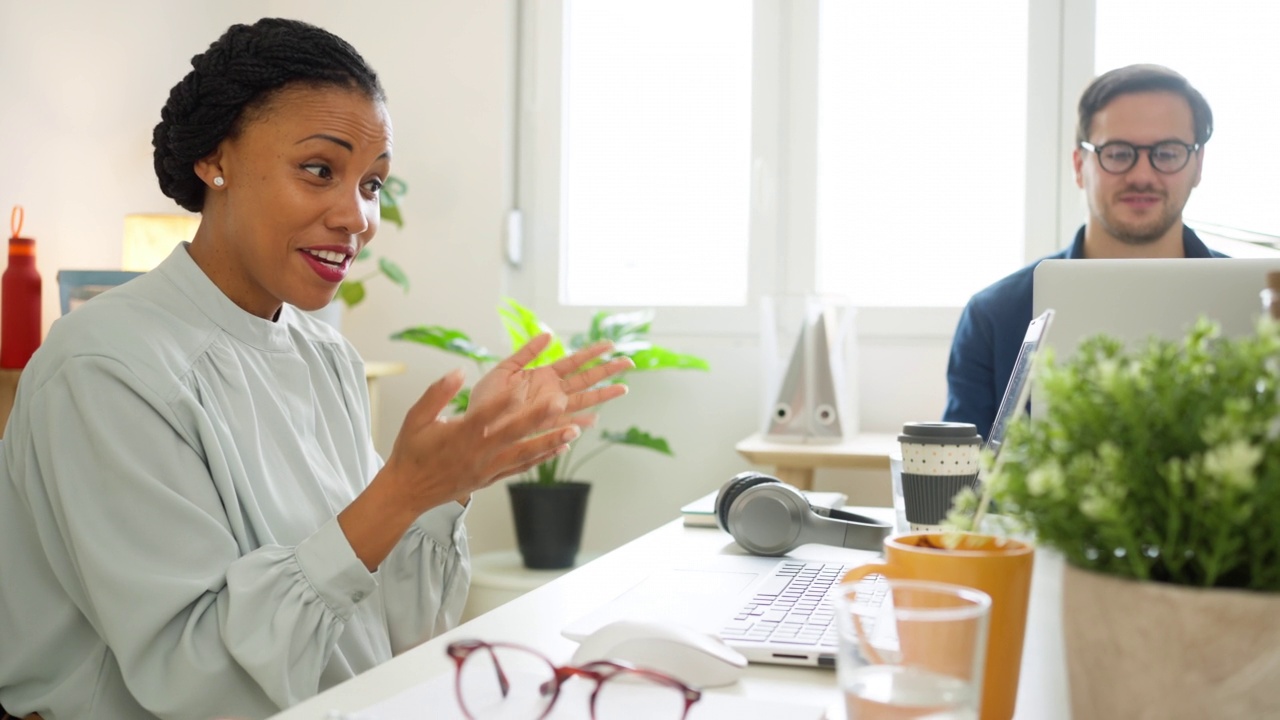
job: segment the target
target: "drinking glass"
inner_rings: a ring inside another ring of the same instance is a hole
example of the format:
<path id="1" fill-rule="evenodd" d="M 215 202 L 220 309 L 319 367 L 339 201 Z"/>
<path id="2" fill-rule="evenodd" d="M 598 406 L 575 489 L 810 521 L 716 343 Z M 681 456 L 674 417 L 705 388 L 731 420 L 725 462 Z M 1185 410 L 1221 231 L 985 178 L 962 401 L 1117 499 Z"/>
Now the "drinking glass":
<path id="1" fill-rule="evenodd" d="M 979 714 L 991 598 L 985 593 L 968 587 L 928 581 L 888 579 L 888 596 L 877 608 L 875 603 L 859 602 L 856 583 L 841 584 L 835 597 L 839 634 L 838 681 L 844 695 L 847 720 L 974 720 Z"/>

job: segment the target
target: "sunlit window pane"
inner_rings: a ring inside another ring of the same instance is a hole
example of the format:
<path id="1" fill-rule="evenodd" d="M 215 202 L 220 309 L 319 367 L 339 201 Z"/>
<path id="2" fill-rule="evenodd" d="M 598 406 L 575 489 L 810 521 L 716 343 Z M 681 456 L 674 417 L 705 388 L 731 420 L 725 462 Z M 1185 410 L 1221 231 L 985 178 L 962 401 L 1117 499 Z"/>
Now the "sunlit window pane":
<path id="1" fill-rule="evenodd" d="M 879 3 L 827 0 L 821 4 L 819 60 L 818 232 L 818 290 L 845 295 L 861 306 L 942 306 L 962 304 L 974 292 L 1023 264 L 1027 79 L 1027 5 L 1013 0 L 907 0 Z"/>
<path id="2" fill-rule="evenodd" d="M 1205 96 L 1215 115 L 1215 132 L 1205 151 L 1205 168 L 1200 186 L 1194 191 L 1183 215 L 1192 227 L 1199 221 L 1260 233 L 1280 236 L 1280 205 L 1277 201 L 1277 176 L 1266 151 L 1276 139 L 1280 108 L 1280 96 L 1270 88 L 1270 70 L 1280 66 L 1280 3 L 1251 0 L 1097 0 L 1095 57 L 1097 73 L 1136 62 L 1164 64 L 1185 76 Z"/>
<path id="3" fill-rule="evenodd" d="M 566 18 L 561 239 L 561 301 L 568 305 L 740 305 L 746 302 L 748 246 L 751 140 L 752 3 L 739 0 L 582 0 L 569 4 Z"/>

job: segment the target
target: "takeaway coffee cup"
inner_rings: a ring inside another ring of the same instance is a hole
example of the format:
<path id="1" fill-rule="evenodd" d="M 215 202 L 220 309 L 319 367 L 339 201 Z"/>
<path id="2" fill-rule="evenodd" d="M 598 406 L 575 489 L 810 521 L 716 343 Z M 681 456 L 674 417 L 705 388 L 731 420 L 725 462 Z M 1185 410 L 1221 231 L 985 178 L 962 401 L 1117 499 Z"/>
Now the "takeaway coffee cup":
<path id="1" fill-rule="evenodd" d="M 898 497 L 898 478 L 895 478 L 895 504 L 900 503 L 911 531 L 937 532 L 951 507 L 954 496 L 966 486 L 978 490 L 979 474 L 979 455 L 983 440 L 973 424 L 949 422 L 907 422 L 899 436 L 902 456 L 900 484 L 902 498 Z"/>

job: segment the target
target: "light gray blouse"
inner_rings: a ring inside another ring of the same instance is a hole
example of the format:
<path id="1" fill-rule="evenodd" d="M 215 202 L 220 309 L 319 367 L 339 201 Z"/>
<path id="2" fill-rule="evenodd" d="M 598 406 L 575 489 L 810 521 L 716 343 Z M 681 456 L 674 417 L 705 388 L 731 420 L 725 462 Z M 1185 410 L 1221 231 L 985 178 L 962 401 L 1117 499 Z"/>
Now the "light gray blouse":
<path id="1" fill-rule="evenodd" d="M 37 710 L 49 718 L 262 718 L 372 667 L 456 624 L 465 601 L 470 570 L 461 505 L 451 503 L 421 515 L 376 573 L 369 573 L 356 557 L 335 519 L 382 466 L 369 437 L 368 398 L 362 362 L 350 344 L 328 326 L 286 305 L 275 323 L 244 312 L 221 293 L 180 246 L 159 268 L 87 303 L 56 322 L 23 374 L 0 456 L 0 704 L 18 716 Z"/>

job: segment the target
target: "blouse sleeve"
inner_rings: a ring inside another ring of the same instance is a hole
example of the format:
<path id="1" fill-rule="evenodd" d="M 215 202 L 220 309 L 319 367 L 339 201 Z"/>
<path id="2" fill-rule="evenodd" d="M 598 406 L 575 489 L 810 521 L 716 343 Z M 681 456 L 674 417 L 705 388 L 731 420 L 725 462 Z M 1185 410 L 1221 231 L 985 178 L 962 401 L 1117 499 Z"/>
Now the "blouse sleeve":
<path id="1" fill-rule="evenodd" d="M 233 532 L 239 510 L 203 454 L 198 418 L 188 418 L 114 360 L 77 357 L 33 395 L 28 423 L 18 424 L 9 442 L 26 474 L 35 521 L 55 527 L 61 541 L 44 548 L 61 583 L 117 659 L 123 678 L 137 701 L 160 718 L 183 717 L 190 708 L 206 707 L 248 716 L 267 714 L 315 694 L 338 639 L 359 603 L 375 592 L 379 584 L 357 559 L 335 518 L 292 547 L 273 545 L 251 548 Z M 422 581 L 446 587 L 465 578 L 465 571 L 445 546 L 421 541 L 396 550 L 397 557 L 423 553 L 434 556 L 418 565 L 439 565 L 443 572 L 427 573 Z M 434 517 L 423 517 L 421 532 L 435 531 Z M 267 478 L 268 482 L 296 482 L 297 478 Z M 406 557 L 399 573 L 412 574 Z M 397 598 L 397 605 L 408 606 L 408 595 Z"/>
<path id="2" fill-rule="evenodd" d="M 458 625 L 467 596 L 470 580 L 469 554 L 463 520 L 467 511 L 455 502 L 426 512 L 411 527 L 378 571 L 392 649 L 396 655 Z M 433 613 L 422 611 L 438 602 L 438 610 Z"/>

